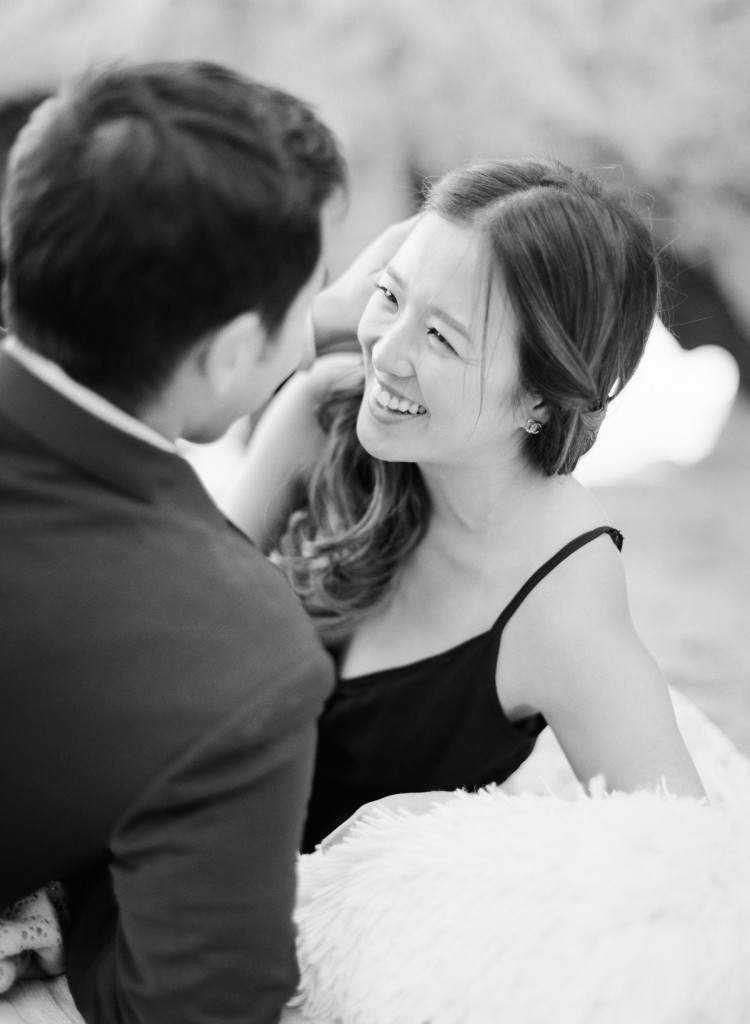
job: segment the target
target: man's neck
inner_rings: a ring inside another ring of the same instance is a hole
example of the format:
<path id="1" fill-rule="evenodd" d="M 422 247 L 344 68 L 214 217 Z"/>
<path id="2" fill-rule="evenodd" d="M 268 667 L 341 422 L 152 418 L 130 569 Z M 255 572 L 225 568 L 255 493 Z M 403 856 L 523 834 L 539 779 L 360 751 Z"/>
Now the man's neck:
<path id="1" fill-rule="evenodd" d="M 71 401 L 98 418 L 123 431 L 164 450 L 174 452 L 175 444 L 152 424 L 133 416 L 101 395 L 74 380 L 59 365 L 28 348 L 15 336 L 9 335 L 2 342 L 2 348 L 25 367 L 30 372 Z"/>

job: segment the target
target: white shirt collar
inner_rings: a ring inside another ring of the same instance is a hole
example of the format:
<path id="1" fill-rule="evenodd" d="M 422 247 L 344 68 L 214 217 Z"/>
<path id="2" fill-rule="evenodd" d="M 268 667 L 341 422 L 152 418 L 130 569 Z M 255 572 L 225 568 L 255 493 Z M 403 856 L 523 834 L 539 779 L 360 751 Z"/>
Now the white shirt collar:
<path id="1" fill-rule="evenodd" d="M 31 350 L 14 336 L 7 336 L 2 343 L 3 349 L 20 363 L 30 372 L 71 401 L 105 422 L 125 432 L 157 447 L 170 452 L 176 452 L 176 446 L 170 441 L 151 427 L 127 413 L 95 392 L 72 379 L 59 365 Z"/>

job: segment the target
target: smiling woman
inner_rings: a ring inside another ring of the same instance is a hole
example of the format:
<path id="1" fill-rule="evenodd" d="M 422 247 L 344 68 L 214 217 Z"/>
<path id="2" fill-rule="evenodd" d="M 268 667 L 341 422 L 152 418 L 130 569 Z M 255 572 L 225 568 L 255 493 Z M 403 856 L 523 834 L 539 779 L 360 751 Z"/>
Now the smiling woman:
<path id="1" fill-rule="evenodd" d="M 666 784 L 675 793 L 702 796 L 702 786 L 677 728 L 664 679 L 631 625 L 620 555 L 621 538 L 597 501 L 571 474 L 593 444 L 611 398 L 626 386 L 638 364 L 658 310 L 659 272 L 651 233 L 622 196 L 606 192 L 595 179 L 555 162 L 527 160 L 482 164 L 451 173 L 434 186 L 411 233 L 380 268 L 357 330 L 362 354 L 328 357 L 289 383 L 262 419 L 227 509 L 282 568 L 335 656 L 340 680 L 319 723 L 318 758 L 304 845 L 309 850 L 362 804 L 394 794 L 479 787 L 502 782 L 529 756 L 544 725 L 550 724 L 580 781 L 603 775 L 609 788 L 629 790 Z"/>
<path id="2" fill-rule="evenodd" d="M 499 282 L 489 279 L 488 253 L 477 243 L 474 228 L 449 222 L 434 212 L 427 212 L 380 277 L 359 324 L 359 340 L 364 354 L 366 399 L 361 406 L 356 430 L 361 443 L 371 455 L 385 460 L 426 464 L 497 459 L 496 440 L 509 430 L 504 420 L 518 418 L 514 402 L 518 372 L 517 324 Z M 401 426 L 402 413 L 416 408 L 427 414 L 416 423 L 403 422 L 403 429 L 391 430 L 390 426 Z M 484 366 L 485 345 L 493 356 Z"/>

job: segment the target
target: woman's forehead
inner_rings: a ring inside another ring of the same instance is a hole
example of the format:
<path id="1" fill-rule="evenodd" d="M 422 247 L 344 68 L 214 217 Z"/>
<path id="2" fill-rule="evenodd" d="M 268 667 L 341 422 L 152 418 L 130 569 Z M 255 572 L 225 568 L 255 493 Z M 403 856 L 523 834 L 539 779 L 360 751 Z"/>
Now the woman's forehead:
<path id="1" fill-rule="evenodd" d="M 453 223 L 433 212 L 426 212 L 391 261 L 391 267 L 415 296 L 438 290 L 440 294 L 453 296 L 459 301 L 469 294 L 469 301 L 475 301 L 477 280 L 488 278 L 486 250 L 481 234 L 475 228 Z"/>
<path id="2" fill-rule="evenodd" d="M 509 311 L 506 292 L 497 268 L 493 266 L 488 240 L 480 227 L 452 222 L 431 210 L 422 215 L 411 233 L 391 261 L 390 267 L 411 298 L 431 307 L 439 306 L 458 319 L 472 326 L 473 333 L 479 323 L 484 330 L 498 317 L 504 321 Z"/>

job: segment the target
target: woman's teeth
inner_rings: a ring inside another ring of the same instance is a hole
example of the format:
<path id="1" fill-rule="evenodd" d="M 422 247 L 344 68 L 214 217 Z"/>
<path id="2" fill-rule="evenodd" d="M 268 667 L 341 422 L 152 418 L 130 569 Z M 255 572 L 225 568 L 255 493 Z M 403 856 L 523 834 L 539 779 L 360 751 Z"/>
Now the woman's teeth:
<path id="1" fill-rule="evenodd" d="M 375 400 L 382 408 L 387 408 L 392 411 L 404 414 L 417 415 L 421 415 L 425 413 L 427 409 L 415 402 L 410 402 L 406 399 L 400 398 L 392 394 L 377 381 L 374 381 L 372 392 Z"/>

